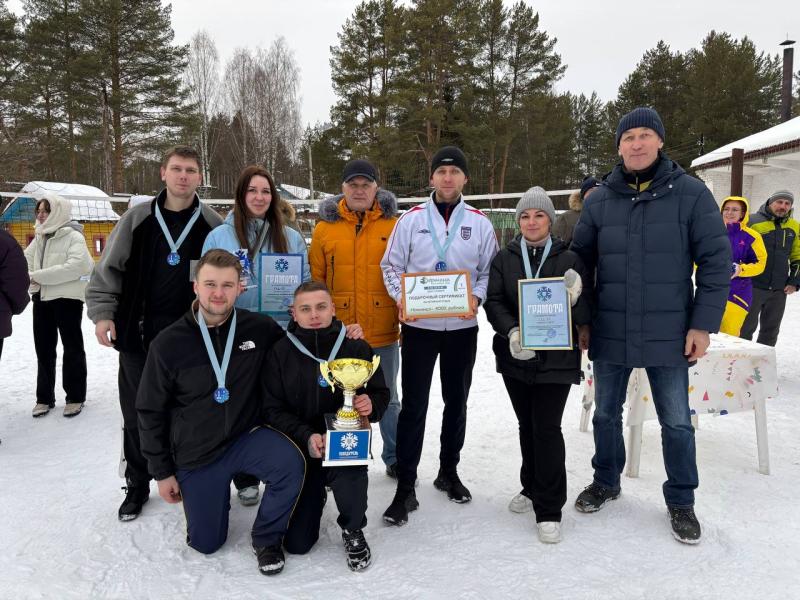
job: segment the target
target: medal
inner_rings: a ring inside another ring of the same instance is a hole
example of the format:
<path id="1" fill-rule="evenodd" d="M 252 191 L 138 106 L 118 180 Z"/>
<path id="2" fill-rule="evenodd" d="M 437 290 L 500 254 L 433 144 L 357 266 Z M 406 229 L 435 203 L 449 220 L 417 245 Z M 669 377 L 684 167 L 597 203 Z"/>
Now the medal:
<path id="1" fill-rule="evenodd" d="M 156 203 L 154 211 L 158 223 L 171 250 L 167 257 L 167 264 L 174 267 L 180 263 L 180 257 L 178 249 L 188 235 L 192 227 L 199 217 L 201 212 L 200 207 L 195 208 L 193 213 L 177 240 L 174 240 L 164 220 L 158 203 Z"/>
<path id="2" fill-rule="evenodd" d="M 323 388 L 328 387 L 328 384 L 324 377 L 320 374 L 318 378 L 318 382 L 319 386 Z"/>
<path id="3" fill-rule="evenodd" d="M 224 387 L 220 387 L 213 392 L 214 399 L 217 403 L 222 404 L 229 400 L 230 395 L 228 390 Z"/>
<path id="4" fill-rule="evenodd" d="M 236 328 L 236 309 L 232 311 L 230 328 L 228 334 L 223 353 L 222 362 L 220 363 L 215 352 L 201 308 L 198 308 L 197 319 L 202 336 L 212 368 L 216 377 L 218 386 L 213 393 L 213 400 L 219 404 L 223 404 L 230 399 L 230 394 L 225 384 L 225 378 L 228 366 L 230 361 Z"/>
<path id="5" fill-rule="evenodd" d="M 435 267 L 435 271 L 438 272 L 442 272 L 447 270 L 447 266 L 446 262 L 442 261 L 440 261 L 436 263 Z"/>
<path id="6" fill-rule="evenodd" d="M 326 362 L 312 354 L 302 343 L 297 337 L 290 332 L 285 333 L 290 342 L 303 354 L 311 358 L 321 365 Z M 330 362 L 334 360 L 345 338 L 346 328 L 342 323 L 340 331 L 328 357 L 327 362 Z M 317 376 L 318 385 L 322 388 L 328 388 L 329 384 L 320 372 Z"/>
<path id="7" fill-rule="evenodd" d="M 457 231 L 463 219 L 465 210 L 461 204 L 464 203 L 460 199 L 453 211 L 450 224 L 445 223 L 445 243 L 442 244 L 434 227 L 432 215 L 436 210 L 433 198 L 431 198 L 426 209 L 428 227 L 431 233 L 431 237 L 434 249 L 439 259 L 435 266 L 435 272 L 442 272 L 448 269 L 446 259 L 447 252 L 456 235 L 451 236 L 450 231 Z"/>

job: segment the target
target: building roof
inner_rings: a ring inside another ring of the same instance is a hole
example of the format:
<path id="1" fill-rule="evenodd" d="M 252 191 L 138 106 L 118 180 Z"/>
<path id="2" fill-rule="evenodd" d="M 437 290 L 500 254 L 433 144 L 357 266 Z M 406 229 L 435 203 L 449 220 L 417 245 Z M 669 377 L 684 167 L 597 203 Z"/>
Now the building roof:
<path id="1" fill-rule="evenodd" d="M 0 222 L 25 221 L 33 222 L 36 199 L 41 197 L 45 192 L 55 193 L 72 202 L 72 218 L 80 222 L 95 221 L 117 221 L 120 217 L 113 209 L 108 196 L 101 190 L 89 185 L 39 181 L 31 181 L 23 186 L 19 193 L 6 207 L 0 218 Z"/>
<path id="2" fill-rule="evenodd" d="M 778 155 L 795 155 L 790 158 L 785 156 L 781 158 L 793 162 L 800 162 L 800 117 L 796 117 L 783 123 L 733 142 L 695 159 L 691 164 L 691 167 L 700 170 L 728 165 L 731 160 L 731 156 L 733 148 L 741 148 L 744 152 L 744 159 L 746 163 L 750 161 L 752 167 L 754 162 L 758 162 L 763 166 L 769 166 L 770 158 Z"/>

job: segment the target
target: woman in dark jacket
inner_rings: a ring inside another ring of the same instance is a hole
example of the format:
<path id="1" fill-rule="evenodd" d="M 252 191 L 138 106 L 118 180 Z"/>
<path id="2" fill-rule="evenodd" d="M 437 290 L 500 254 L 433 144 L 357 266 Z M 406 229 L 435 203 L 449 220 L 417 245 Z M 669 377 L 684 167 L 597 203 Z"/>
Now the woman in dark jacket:
<path id="1" fill-rule="evenodd" d="M 583 263 L 561 240 L 550 235 L 555 213 L 552 202 L 541 187 L 533 187 L 523 194 L 516 208 L 516 219 L 522 232 L 496 255 L 492 263 L 485 309 L 496 334 L 493 343 L 498 371 L 502 376 L 518 420 L 522 463 L 520 474 L 522 490 L 511 502 L 508 508 L 514 512 L 535 511 L 539 540 L 552 544 L 560 541 L 561 510 L 566 500 L 565 446 L 561 429 L 561 421 L 570 386 L 580 382 L 580 351 L 576 346 L 571 350 L 532 351 L 520 348 L 518 285 L 520 279 L 564 276 L 572 307 L 573 340 L 579 340 L 581 349 L 588 347 L 589 324 L 591 317 L 588 299 L 580 294 L 582 280 L 586 275 Z M 522 254 L 522 247 L 528 254 L 531 274 L 527 276 Z"/>

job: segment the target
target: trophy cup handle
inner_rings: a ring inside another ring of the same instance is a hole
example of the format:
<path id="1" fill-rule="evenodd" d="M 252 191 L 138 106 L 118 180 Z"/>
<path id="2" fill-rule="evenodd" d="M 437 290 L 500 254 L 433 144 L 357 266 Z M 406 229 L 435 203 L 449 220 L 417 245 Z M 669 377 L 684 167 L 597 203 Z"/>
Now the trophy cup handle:
<path id="1" fill-rule="evenodd" d="M 320 363 L 320 371 L 322 376 L 329 385 L 333 394 L 335 391 L 335 387 L 334 382 L 331 378 L 327 360 Z"/>
<path id="2" fill-rule="evenodd" d="M 374 374 L 378 367 L 381 361 L 380 356 L 378 355 L 373 355 L 372 364 L 372 373 Z"/>

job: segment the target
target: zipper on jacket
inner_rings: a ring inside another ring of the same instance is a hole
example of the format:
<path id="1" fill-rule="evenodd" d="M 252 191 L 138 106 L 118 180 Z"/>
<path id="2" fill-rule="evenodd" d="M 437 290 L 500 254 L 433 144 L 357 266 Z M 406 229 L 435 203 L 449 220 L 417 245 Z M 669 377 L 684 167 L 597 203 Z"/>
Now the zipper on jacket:
<path id="1" fill-rule="evenodd" d="M 363 220 L 364 214 L 362 213 L 358 213 L 359 215 L 358 219 L 359 218 L 358 222 L 355 226 L 355 233 L 357 237 L 358 235 L 362 229 L 363 224 Z"/>
<path id="2" fill-rule="evenodd" d="M 330 290 L 332 291 L 336 288 L 334 287 L 335 265 L 335 257 L 332 253 L 331 258 L 331 267 Z"/>

